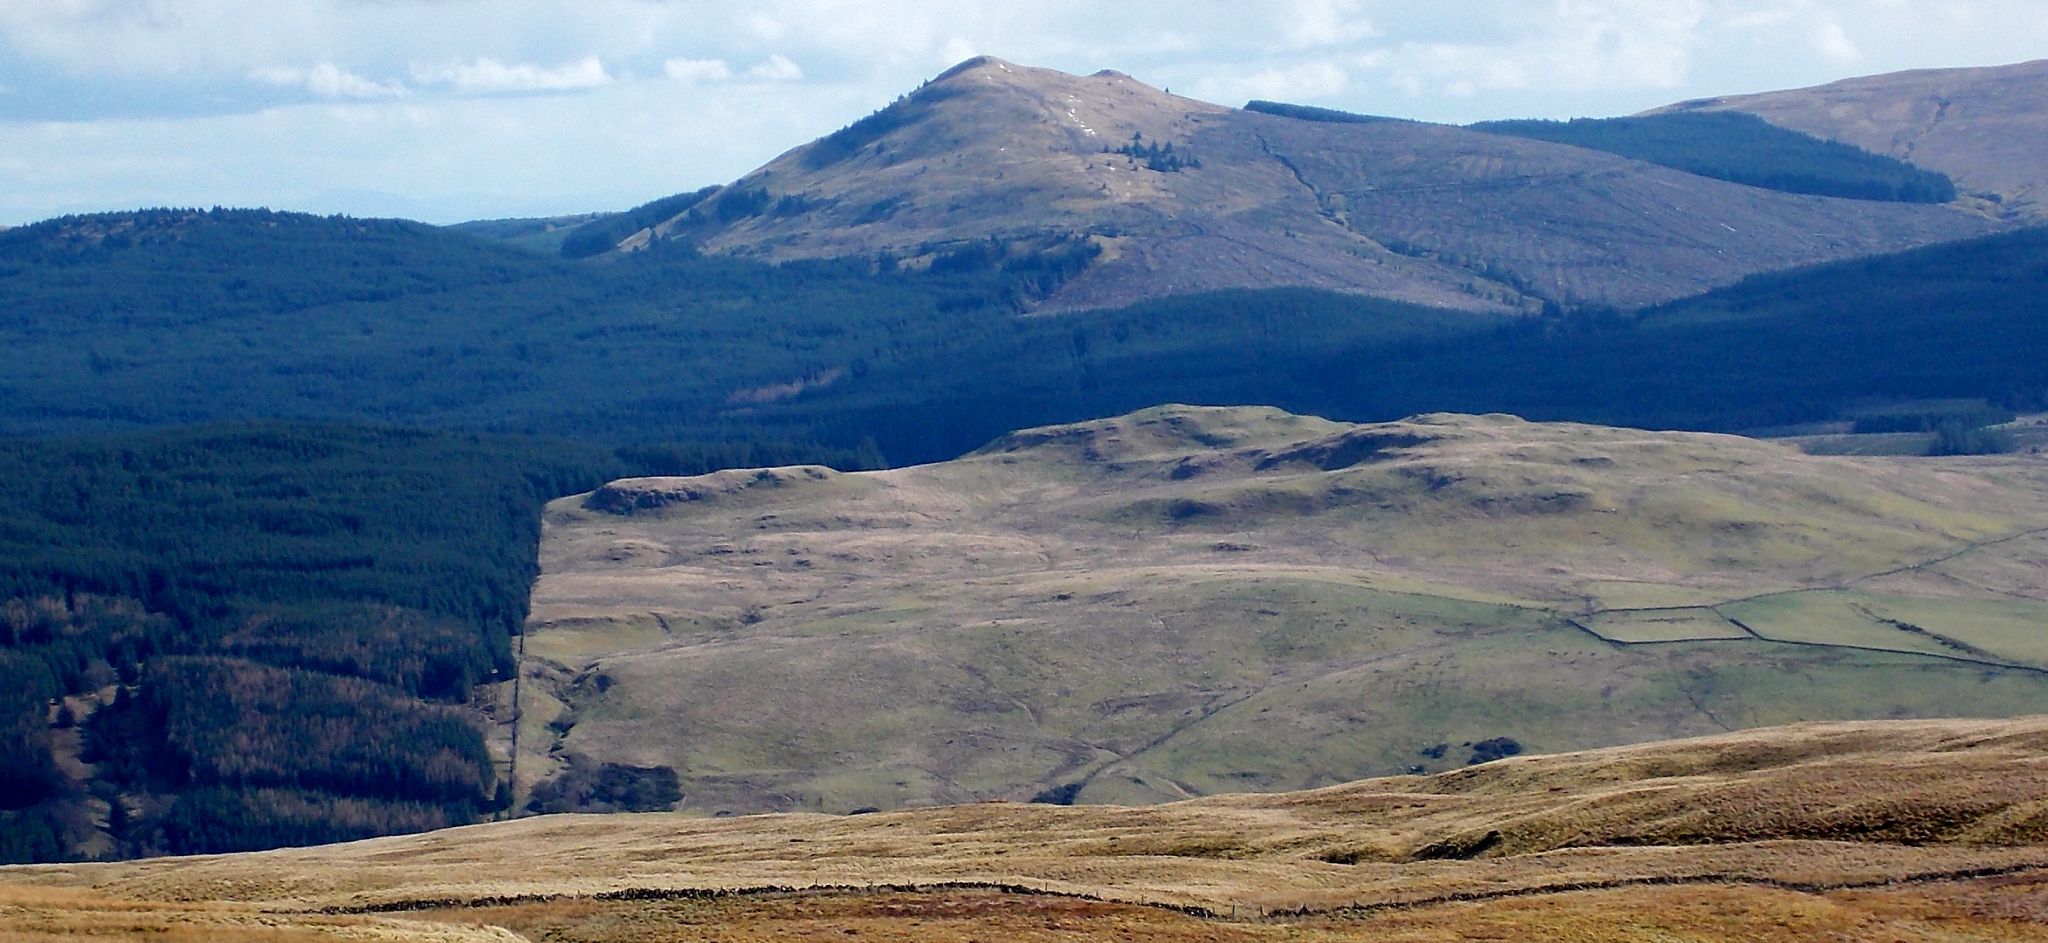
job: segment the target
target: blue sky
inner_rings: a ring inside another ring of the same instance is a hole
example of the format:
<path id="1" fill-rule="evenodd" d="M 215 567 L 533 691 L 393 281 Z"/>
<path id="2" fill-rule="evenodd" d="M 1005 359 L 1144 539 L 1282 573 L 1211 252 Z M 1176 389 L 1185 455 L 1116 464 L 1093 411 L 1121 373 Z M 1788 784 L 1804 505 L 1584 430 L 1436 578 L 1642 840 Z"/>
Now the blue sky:
<path id="1" fill-rule="evenodd" d="M 1278 0 L 1274 2 L 765 0 L 742 4 L 694 0 L 0 0 L 0 225 L 66 213 L 163 205 L 233 205 L 448 221 L 612 209 L 734 178 L 785 150 L 864 115 L 957 61 L 979 53 L 1081 73 L 1111 67 L 1182 94 L 1230 105 L 1261 97 L 1438 121 L 1623 114 L 1686 98 L 1799 86 L 1906 68 L 2003 64 L 2048 56 L 2048 0 L 1468 0 Z"/>

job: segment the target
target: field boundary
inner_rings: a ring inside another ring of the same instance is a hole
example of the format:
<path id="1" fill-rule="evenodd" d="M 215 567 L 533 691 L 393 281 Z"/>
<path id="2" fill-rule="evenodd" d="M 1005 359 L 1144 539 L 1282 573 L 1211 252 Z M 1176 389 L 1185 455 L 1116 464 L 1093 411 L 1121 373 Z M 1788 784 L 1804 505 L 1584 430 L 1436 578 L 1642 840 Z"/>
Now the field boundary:
<path id="1" fill-rule="evenodd" d="M 1580 892 L 1666 886 L 1750 886 L 1813 894 L 1992 878 L 2037 872 L 2048 874 L 2048 862 L 2031 862 L 2019 864 L 1923 872 L 1902 876 L 1838 882 L 1802 882 L 1767 877 L 1715 874 L 1660 876 L 1557 883 L 1495 890 L 1455 892 L 1406 900 L 1352 904 L 1329 908 L 1302 907 L 1268 911 L 1268 918 L 1297 918 L 1359 916 L 1382 912 L 1417 909 L 1446 904 L 1479 902 Z"/>
<path id="2" fill-rule="evenodd" d="M 333 906 L 294 912 L 329 916 L 392 914 L 444 909 L 478 909 L 571 901 L 647 902 L 870 894 L 930 894 L 977 891 L 1029 897 L 1044 897 L 1152 908 L 1206 920 L 1225 921 L 1363 917 L 1378 913 L 1422 909 L 1435 906 L 1632 888 L 1702 886 L 1757 887 L 1811 894 L 1911 886 L 2039 873 L 2048 876 L 2048 860 L 2003 865 L 1925 871 L 1899 876 L 1835 882 L 1795 881 L 1758 875 L 1710 874 L 1672 875 L 1551 883 L 1492 890 L 1461 891 L 1408 899 L 1318 907 L 1274 908 L 1221 904 L 1214 906 L 1114 896 L 1021 883 L 976 881 L 948 881 L 915 883 L 787 885 L 753 885 L 737 887 L 638 887 L 591 893 L 543 893 L 397 900 L 371 904 Z"/>
<path id="3" fill-rule="evenodd" d="M 1228 919 L 1230 913 L 1204 905 L 1108 896 L 1021 883 L 977 881 L 944 881 L 924 883 L 783 885 L 752 885 L 736 887 L 625 888 L 593 893 L 543 893 L 399 900 L 357 905 L 339 905 L 295 912 L 327 916 L 405 913 L 439 909 L 473 909 L 586 900 L 602 902 L 704 900 L 845 894 L 925 894 L 964 891 L 982 891 L 1021 896 L 1047 897 L 1156 908 L 1205 919 Z"/>

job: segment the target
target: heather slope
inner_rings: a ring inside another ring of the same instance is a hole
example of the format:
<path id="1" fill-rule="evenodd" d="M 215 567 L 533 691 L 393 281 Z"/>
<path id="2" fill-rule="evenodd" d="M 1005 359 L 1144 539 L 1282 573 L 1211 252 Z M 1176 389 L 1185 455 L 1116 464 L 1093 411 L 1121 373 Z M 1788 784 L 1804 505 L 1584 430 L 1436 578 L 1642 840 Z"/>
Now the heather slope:
<path id="1" fill-rule="evenodd" d="M 1145 930 L 1147 938 L 1196 940 L 1517 938 L 1568 927 L 1577 939 L 1620 940 L 1661 933 L 1710 939 L 1803 939 L 1830 932 L 1913 940 L 2036 938 L 2048 921 L 2040 886 L 2048 854 L 2040 809 L 2048 799 L 2048 723 L 2031 719 L 1807 725 L 1568 755 L 1515 758 L 1444 774 L 1367 780 L 1301 794 L 1225 796 L 1147 808 L 1064 808 L 993 803 L 862 816 L 783 815 L 714 820 L 675 815 L 541 817 L 413 836 L 253 855 L 0 869 L 0 929 L 33 939 L 148 938 L 171 930 L 230 939 L 265 928 L 278 940 L 337 933 L 384 939 L 508 939 L 507 926 L 534 938 L 639 939 L 693 934 L 752 940 L 820 931 L 937 940 L 1011 927 L 1021 940 L 1094 940 Z"/>
<path id="2" fill-rule="evenodd" d="M 1090 262 L 1084 271 L 1047 280 L 1041 304 L 1054 310 L 1106 307 L 1207 289 L 1308 286 L 1470 310 L 1525 310 L 1552 303 L 1648 304 L 1702 292 L 1755 273 L 1988 233 L 1991 222 L 1953 209 L 1800 196 L 1726 183 L 1582 149 L 1415 122 L 1328 123 L 1236 110 L 1174 96 L 1115 71 L 1080 77 L 983 57 L 956 67 L 890 106 L 826 138 L 792 150 L 719 192 L 619 241 L 625 250 L 672 238 L 710 251 L 778 259 L 851 256 L 915 267 L 952 264 L 961 251 L 1040 252 L 1052 246 Z"/>

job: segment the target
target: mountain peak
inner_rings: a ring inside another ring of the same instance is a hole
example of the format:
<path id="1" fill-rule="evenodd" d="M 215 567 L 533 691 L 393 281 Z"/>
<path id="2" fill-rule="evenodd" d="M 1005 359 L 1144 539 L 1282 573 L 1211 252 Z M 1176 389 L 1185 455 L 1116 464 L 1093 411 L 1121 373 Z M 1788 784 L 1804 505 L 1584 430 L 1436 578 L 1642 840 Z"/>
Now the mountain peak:
<path id="1" fill-rule="evenodd" d="M 1085 76 L 1050 68 L 1023 65 L 992 56 L 983 55 L 968 59 L 944 71 L 927 83 L 924 90 L 935 88 L 956 89 L 963 87 L 1002 87 L 1028 89 L 1047 94 L 1070 94 L 1092 100 L 1112 88 L 1122 87 L 1143 97 L 1164 97 L 1164 93 L 1117 70 L 1103 69 Z"/>
<path id="2" fill-rule="evenodd" d="M 1020 263 L 1059 272 L 1032 287 L 1040 311 L 1114 307 L 1149 298 L 1232 288 L 1292 286 L 1326 288 L 1449 308 L 1503 312 L 1537 310 L 1544 302 L 1642 305 L 1681 297 L 1761 271 L 1981 234 L 1992 221 L 1944 207 L 1892 205 L 1776 193 L 1574 147 L 1417 122 L 1333 123 L 1242 111 L 1174 95 L 1110 69 L 1083 76 L 977 55 L 878 111 L 796 149 L 619 245 L 626 249 L 675 238 L 704 251 L 775 259 L 855 256 L 905 268 Z"/>
<path id="3" fill-rule="evenodd" d="M 956 77 L 979 71 L 987 71 L 991 70 L 1007 72 L 1015 71 L 1016 65 L 998 57 L 987 55 L 979 55 L 963 61 L 942 72 L 932 79 L 933 83 L 943 82 Z"/>

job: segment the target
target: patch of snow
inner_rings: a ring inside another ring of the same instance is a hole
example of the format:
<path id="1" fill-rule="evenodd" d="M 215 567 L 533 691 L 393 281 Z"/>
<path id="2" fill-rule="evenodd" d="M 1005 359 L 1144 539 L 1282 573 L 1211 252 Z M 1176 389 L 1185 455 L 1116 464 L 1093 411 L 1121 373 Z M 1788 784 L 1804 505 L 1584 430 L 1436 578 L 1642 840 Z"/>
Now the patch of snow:
<path id="1" fill-rule="evenodd" d="M 1083 132 L 1086 136 L 1093 137 L 1098 136 L 1097 132 L 1087 125 L 1085 121 L 1079 118 L 1077 111 L 1080 99 L 1070 96 L 1067 100 L 1068 106 L 1067 115 Z"/>

